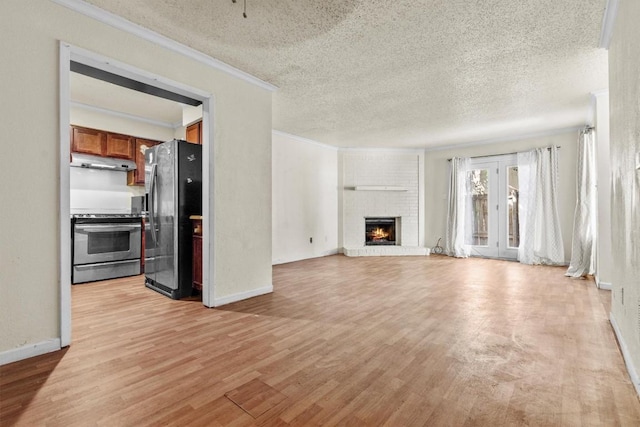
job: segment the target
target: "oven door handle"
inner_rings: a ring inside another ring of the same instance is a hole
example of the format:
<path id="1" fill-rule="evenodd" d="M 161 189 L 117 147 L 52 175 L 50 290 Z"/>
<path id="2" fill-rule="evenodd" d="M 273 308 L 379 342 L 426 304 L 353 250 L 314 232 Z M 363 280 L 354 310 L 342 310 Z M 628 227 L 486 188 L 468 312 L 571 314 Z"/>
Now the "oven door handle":
<path id="1" fill-rule="evenodd" d="M 129 224 L 125 225 L 121 224 L 115 225 L 107 225 L 109 224 L 101 225 L 78 225 L 78 223 L 75 227 L 76 231 L 99 232 L 109 232 L 128 231 L 132 231 L 141 228 L 141 224 Z"/>
<path id="2" fill-rule="evenodd" d="M 157 165 L 158 164 L 154 163 L 151 168 L 150 177 L 150 184 L 149 191 L 150 197 L 148 209 L 150 226 L 151 230 L 151 235 L 154 245 L 157 245 L 155 218 L 156 213 L 154 208 L 155 206 L 155 200 L 156 184 Z"/>
<path id="3" fill-rule="evenodd" d="M 139 263 L 141 259 L 137 258 L 137 259 L 130 260 L 110 261 L 98 263 L 78 265 L 74 265 L 74 269 L 79 270 L 88 270 L 102 267 L 102 268 L 119 265 Z"/>

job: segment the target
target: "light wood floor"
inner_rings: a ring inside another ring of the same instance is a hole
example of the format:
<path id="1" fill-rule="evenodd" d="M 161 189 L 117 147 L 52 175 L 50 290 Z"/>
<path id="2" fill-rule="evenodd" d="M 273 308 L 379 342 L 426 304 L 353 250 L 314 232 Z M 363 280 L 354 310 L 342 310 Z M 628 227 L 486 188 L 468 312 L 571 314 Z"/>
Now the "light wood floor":
<path id="1" fill-rule="evenodd" d="M 529 266 L 495 260 L 418 257 L 351 258 L 335 256 L 273 267 L 274 293 L 216 309 L 206 309 L 198 301 L 174 301 L 144 288 L 140 277 L 72 287 L 73 314 L 73 344 L 66 350 L 0 367 L 0 425 L 109 426 L 175 425 L 180 426 L 322 425 L 455 426 L 542 425 L 640 425 L 640 403 L 629 380 L 608 319 L 610 293 L 596 289 L 593 282 L 564 278 L 564 268 Z"/>

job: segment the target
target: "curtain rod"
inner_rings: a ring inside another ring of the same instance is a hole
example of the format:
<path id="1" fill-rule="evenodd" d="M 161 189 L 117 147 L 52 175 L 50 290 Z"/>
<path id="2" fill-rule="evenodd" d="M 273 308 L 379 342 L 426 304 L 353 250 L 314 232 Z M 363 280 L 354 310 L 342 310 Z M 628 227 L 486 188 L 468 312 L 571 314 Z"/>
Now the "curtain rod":
<path id="1" fill-rule="evenodd" d="M 509 152 L 511 153 L 506 153 L 490 155 L 475 156 L 469 157 L 471 159 L 487 157 L 492 157 L 509 155 L 518 154 L 518 152 Z M 451 158 L 450 158 L 446 160 L 450 162 L 453 159 Z M 557 149 L 559 149 L 562 147 L 560 146 L 556 146 Z M 551 148 L 549 147 L 545 147 L 549 150 Z"/>

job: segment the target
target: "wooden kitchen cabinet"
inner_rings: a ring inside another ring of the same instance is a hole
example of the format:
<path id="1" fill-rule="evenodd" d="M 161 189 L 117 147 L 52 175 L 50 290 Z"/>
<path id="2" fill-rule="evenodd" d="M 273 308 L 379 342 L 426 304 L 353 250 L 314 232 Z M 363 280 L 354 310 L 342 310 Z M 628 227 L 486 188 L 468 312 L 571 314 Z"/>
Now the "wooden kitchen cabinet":
<path id="1" fill-rule="evenodd" d="M 128 172 L 127 181 L 127 185 L 144 185 L 145 181 L 144 166 L 145 168 L 145 159 L 144 154 L 147 149 L 161 143 L 160 141 L 156 141 L 144 139 L 135 138 L 134 147 L 134 160 L 136 164 L 136 169 Z"/>
<path id="2" fill-rule="evenodd" d="M 81 153 L 107 157 L 117 158 L 136 161 L 136 170 L 127 172 L 127 185 L 144 185 L 145 180 L 144 171 L 145 161 L 144 154 L 146 149 L 161 143 L 160 141 L 138 138 L 132 136 L 94 129 L 87 128 L 71 125 L 71 152 Z"/>
<path id="3" fill-rule="evenodd" d="M 98 130 L 80 127 L 72 126 L 71 152 L 75 152 L 100 156 L 106 156 L 106 150 L 107 132 Z"/>
<path id="4" fill-rule="evenodd" d="M 192 236 L 192 283 L 193 289 L 200 291 L 202 290 L 202 243 L 203 245 L 202 236 L 202 217 L 195 215 L 190 217 L 193 231 Z"/>
<path id="5" fill-rule="evenodd" d="M 134 139 L 130 136 L 111 133 L 107 133 L 106 144 L 106 156 L 130 160 L 134 160 Z"/>
<path id="6" fill-rule="evenodd" d="M 71 152 L 81 153 L 99 156 L 134 160 L 134 138 L 130 136 L 94 129 L 87 128 L 76 126 L 71 126 Z"/>
<path id="7" fill-rule="evenodd" d="M 197 122 L 192 124 L 187 127 L 186 132 L 186 141 L 197 144 L 202 145 L 202 121 Z"/>

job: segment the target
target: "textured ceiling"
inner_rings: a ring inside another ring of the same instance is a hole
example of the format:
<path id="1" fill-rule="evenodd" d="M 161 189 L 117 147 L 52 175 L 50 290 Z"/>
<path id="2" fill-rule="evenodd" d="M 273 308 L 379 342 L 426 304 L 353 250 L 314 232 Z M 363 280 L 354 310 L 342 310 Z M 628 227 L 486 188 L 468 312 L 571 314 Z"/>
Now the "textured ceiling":
<path id="1" fill-rule="evenodd" d="M 606 50 L 597 48 L 606 0 L 247 0 L 247 19 L 242 18 L 243 0 L 190 0 L 87 0 L 91 3 L 225 62 L 279 87 L 273 98 L 273 129 L 341 147 L 434 147 L 479 141 L 586 124 L 590 92 L 608 88 Z"/>

